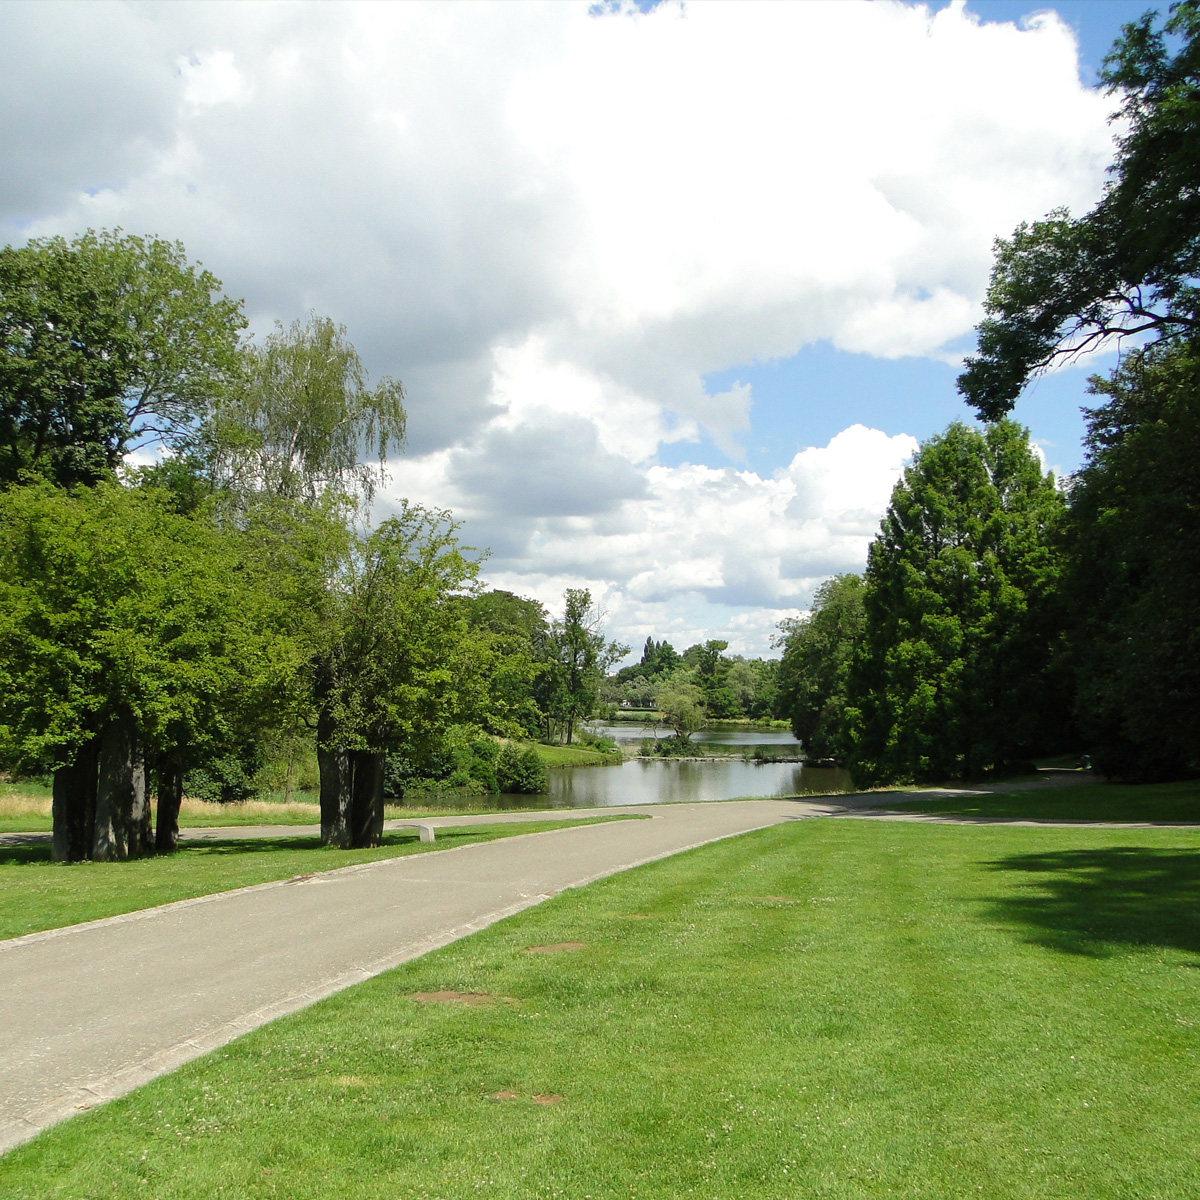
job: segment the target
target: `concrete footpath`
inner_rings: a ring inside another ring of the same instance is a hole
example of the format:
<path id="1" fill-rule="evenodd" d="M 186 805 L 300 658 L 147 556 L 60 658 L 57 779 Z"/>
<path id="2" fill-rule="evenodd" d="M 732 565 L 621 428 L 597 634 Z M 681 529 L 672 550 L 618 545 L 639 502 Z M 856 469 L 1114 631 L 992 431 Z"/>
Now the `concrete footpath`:
<path id="1" fill-rule="evenodd" d="M 652 818 L 565 829 L 376 862 L 228 892 L 0 942 L 0 1153 L 76 1112 L 125 1093 L 260 1025 L 484 927 L 564 890 L 699 845 L 789 820 L 828 815 L 843 809 L 846 799 L 738 801 L 431 819 L 433 826 L 636 813 Z M 255 836 L 245 829 L 194 832 L 199 836 Z M 301 831 L 268 827 L 261 836 Z"/>

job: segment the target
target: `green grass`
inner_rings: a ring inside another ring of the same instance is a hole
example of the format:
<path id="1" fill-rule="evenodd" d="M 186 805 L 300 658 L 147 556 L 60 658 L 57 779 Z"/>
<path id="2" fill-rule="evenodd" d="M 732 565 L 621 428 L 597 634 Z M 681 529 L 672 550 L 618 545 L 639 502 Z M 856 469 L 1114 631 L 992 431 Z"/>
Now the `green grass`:
<path id="1" fill-rule="evenodd" d="M 264 1028 L 122 1099 L 58 1126 L 0 1160 L 0 1192 L 7 1197 L 334 1197 L 358 1200 L 569 1197 L 575 1200 L 710 1198 L 1078 1200 L 1193 1197 L 1200 1174 L 1197 970 L 1200 965 L 1200 833 L 1167 830 L 1129 831 L 963 827 L 808 820 L 732 839 L 579 889 Z M 444 989 L 493 994 L 493 1005 L 417 1004 L 411 995 Z M 530 955 L 526 946 L 583 941 L 576 952 Z"/>
<path id="2" fill-rule="evenodd" d="M 248 838 L 186 844 L 174 855 L 117 863 L 52 864 L 48 846 L 0 847 L 0 939 L 114 915 L 212 893 L 375 860 L 451 848 L 455 846 L 622 817 L 439 828 L 434 844 L 419 843 L 417 831 L 385 834 L 383 846 L 361 850 L 336 850 L 321 846 L 315 837 Z"/>
<path id="3" fill-rule="evenodd" d="M 606 753 L 573 745 L 549 745 L 538 743 L 530 743 L 546 766 L 552 768 L 574 766 L 593 766 L 616 764 L 622 761 L 620 750 Z"/>
<path id="4" fill-rule="evenodd" d="M 1135 785 L 1111 783 L 1082 784 L 1027 791 L 1004 792 L 941 799 L 920 797 L 902 800 L 881 797 L 881 804 L 890 809 L 905 811 L 990 818 L 1134 822 L 1179 822 L 1200 824 L 1200 780 L 1170 783 Z"/>

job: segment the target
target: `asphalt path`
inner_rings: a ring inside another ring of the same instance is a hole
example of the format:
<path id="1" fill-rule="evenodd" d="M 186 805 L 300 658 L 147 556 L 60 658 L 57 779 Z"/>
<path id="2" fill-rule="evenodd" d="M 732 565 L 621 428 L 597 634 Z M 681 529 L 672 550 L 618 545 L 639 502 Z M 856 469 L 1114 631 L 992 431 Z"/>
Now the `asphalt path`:
<path id="1" fill-rule="evenodd" d="M 636 813 L 652 819 L 588 825 L 375 862 L 208 896 L 0 942 L 0 1153 L 82 1109 L 110 1100 L 266 1022 L 478 930 L 567 889 L 704 844 L 782 822 L 844 811 L 845 796 L 832 801 L 757 800 L 442 818 L 423 822 L 437 826 Z M 190 831 L 193 837 L 296 835 L 298 827 Z"/>

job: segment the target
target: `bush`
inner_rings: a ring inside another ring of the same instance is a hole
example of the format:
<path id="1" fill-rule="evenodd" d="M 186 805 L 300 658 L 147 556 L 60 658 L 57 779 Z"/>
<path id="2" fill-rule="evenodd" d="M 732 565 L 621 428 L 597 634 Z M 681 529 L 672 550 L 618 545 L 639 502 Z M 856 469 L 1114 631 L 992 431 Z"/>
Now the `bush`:
<path id="1" fill-rule="evenodd" d="M 531 747 L 522 748 L 512 743 L 506 743 L 498 752 L 495 771 L 499 791 L 507 793 L 532 794 L 544 793 L 549 790 L 548 770 L 535 750 Z"/>

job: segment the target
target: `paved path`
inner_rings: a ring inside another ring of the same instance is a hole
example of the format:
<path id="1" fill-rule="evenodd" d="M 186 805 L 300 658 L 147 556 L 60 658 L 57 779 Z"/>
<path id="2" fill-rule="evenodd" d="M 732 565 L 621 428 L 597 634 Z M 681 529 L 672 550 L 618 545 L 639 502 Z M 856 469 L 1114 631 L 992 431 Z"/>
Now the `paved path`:
<path id="1" fill-rule="evenodd" d="M 654 819 L 583 826 L 382 861 L 214 895 L 0 942 L 0 1152 L 76 1111 L 115 1097 L 274 1018 L 491 924 L 568 888 L 699 845 L 787 820 L 831 814 L 833 805 L 790 800 L 759 800 L 604 809 L 603 813 L 638 812 Z M 507 814 L 507 820 L 540 820 L 563 813 Z M 475 818 L 440 818 L 437 824 L 498 820 L 491 815 Z"/>

